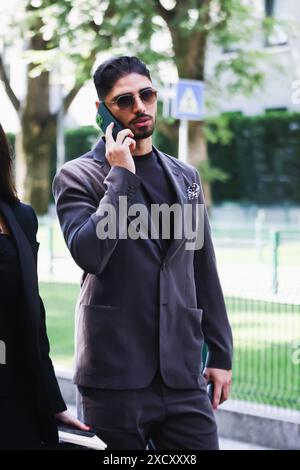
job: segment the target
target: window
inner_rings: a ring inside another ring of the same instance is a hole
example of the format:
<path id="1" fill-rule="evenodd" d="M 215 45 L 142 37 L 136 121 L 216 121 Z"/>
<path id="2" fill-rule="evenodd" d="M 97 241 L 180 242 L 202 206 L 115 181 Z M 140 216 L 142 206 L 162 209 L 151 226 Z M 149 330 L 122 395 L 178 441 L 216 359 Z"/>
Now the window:
<path id="1" fill-rule="evenodd" d="M 287 35 L 283 26 L 283 17 L 284 0 L 265 0 L 265 22 L 264 26 L 265 32 L 265 47 L 269 47 L 281 45 L 286 45 L 288 41 Z"/>
<path id="2" fill-rule="evenodd" d="M 266 17 L 273 17 L 274 15 L 274 8 L 275 0 L 265 0 L 265 13 Z"/>

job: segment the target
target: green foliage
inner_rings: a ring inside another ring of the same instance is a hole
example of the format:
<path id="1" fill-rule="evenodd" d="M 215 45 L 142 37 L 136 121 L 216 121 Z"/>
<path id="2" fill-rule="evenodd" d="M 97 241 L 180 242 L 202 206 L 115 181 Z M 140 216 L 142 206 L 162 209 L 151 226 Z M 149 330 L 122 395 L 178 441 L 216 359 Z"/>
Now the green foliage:
<path id="1" fill-rule="evenodd" d="M 201 179 L 203 182 L 212 183 L 216 181 L 224 182 L 228 180 L 229 176 L 228 174 L 219 168 L 215 167 L 213 167 L 209 161 L 205 159 L 205 161 L 200 162 L 198 169 L 201 175 Z"/>
<path id="2" fill-rule="evenodd" d="M 248 203 L 269 204 L 300 203 L 300 158 L 300 140 L 299 136 L 300 124 L 300 113 L 274 112 L 259 116 L 247 117 L 236 113 L 224 115 L 210 120 L 206 123 L 207 133 L 211 137 L 208 144 L 209 162 L 202 162 L 199 168 L 203 181 L 212 183 L 212 190 L 213 200 L 217 203 L 225 201 L 238 201 Z M 65 134 L 66 161 L 75 158 L 87 152 L 92 148 L 99 136 L 99 132 L 93 125 L 80 128 L 67 130 Z M 163 151 L 176 157 L 177 144 L 156 129 L 154 135 L 154 144 Z M 51 178 L 55 175 L 56 168 L 56 153 L 53 147 Z M 9 143 L 14 146 L 15 138 L 14 134 L 8 134 Z"/>
<path id="3" fill-rule="evenodd" d="M 11 148 L 13 149 L 15 145 L 15 135 L 12 133 L 6 133 L 6 136 L 8 141 Z"/>
<path id="4" fill-rule="evenodd" d="M 234 57 L 222 58 L 213 74 L 214 80 L 218 81 L 223 74 L 229 69 L 234 77 L 228 88 L 235 92 L 241 89 L 251 91 L 262 83 L 263 72 L 258 71 L 259 53 L 248 48 L 245 53 L 244 48 L 263 28 L 262 20 L 255 15 L 252 8 L 246 5 L 243 0 L 210 0 L 204 1 L 188 0 L 184 2 L 174 1 L 167 10 L 158 0 L 143 2 L 139 0 L 109 0 L 100 2 L 95 0 L 78 0 L 74 2 L 67 0 L 42 0 L 38 2 L 22 1 L 26 7 L 22 22 L 17 26 L 23 30 L 24 37 L 29 37 L 33 34 L 40 34 L 46 42 L 46 50 L 27 51 L 25 55 L 27 62 L 37 64 L 31 75 L 36 75 L 45 70 L 54 70 L 60 60 L 66 70 L 70 70 L 76 83 L 83 84 L 90 76 L 92 66 L 98 53 L 109 51 L 113 54 L 137 54 L 151 66 L 167 60 L 180 64 L 188 61 L 183 43 L 188 42 L 193 36 L 198 38 L 198 49 L 205 57 L 205 50 L 199 46 L 207 38 L 225 50 L 233 47 L 235 51 Z M 163 48 L 154 46 L 153 40 L 155 35 L 167 31 L 171 32 L 170 40 L 171 48 L 167 45 Z M 274 20 L 269 19 L 266 23 L 269 29 L 274 27 Z"/>
<path id="5" fill-rule="evenodd" d="M 251 7 L 244 2 L 239 0 L 219 0 L 218 2 L 214 2 L 213 12 L 211 16 L 211 20 L 213 25 L 213 33 L 212 38 L 215 44 L 225 50 L 231 50 L 235 49 L 237 45 L 243 42 L 249 42 L 259 27 L 259 22 L 255 16 Z"/>
<path id="6" fill-rule="evenodd" d="M 68 161 L 78 157 L 82 155 L 91 150 L 97 140 L 99 136 L 99 130 L 92 126 L 83 126 L 83 127 L 72 129 L 67 129 L 65 132 L 65 160 Z M 52 181 L 55 175 L 56 171 L 56 149 L 54 145 L 51 152 L 52 158 L 51 158 L 50 181 Z M 52 191 L 50 189 L 50 199 L 53 201 Z"/>
<path id="7" fill-rule="evenodd" d="M 162 151 L 168 154 L 177 158 L 178 148 L 178 142 L 176 141 L 171 140 L 162 132 L 161 132 L 157 129 L 155 129 L 153 136 L 153 144 Z"/>
<path id="8" fill-rule="evenodd" d="M 262 66 L 267 57 L 266 53 L 255 51 L 246 51 L 242 49 L 237 49 L 233 55 L 218 63 L 215 68 L 216 77 L 220 78 L 225 73 L 229 71 L 232 75 L 226 86 L 227 93 L 232 94 L 239 92 L 249 96 L 259 87 L 263 85 L 265 76 L 262 70 L 259 70 L 259 64 Z"/>
<path id="9" fill-rule="evenodd" d="M 299 131 L 300 127 L 300 113 L 276 112 L 258 116 L 250 117 L 236 115 L 228 116 L 229 128 L 233 136 L 230 142 L 224 145 L 217 143 L 208 143 L 208 149 L 211 163 L 229 175 L 227 182 L 215 182 L 211 185 L 214 202 L 229 201 L 238 201 L 269 205 L 287 203 L 300 204 L 300 161 L 299 157 L 300 149 Z"/>
<path id="10" fill-rule="evenodd" d="M 144 1 L 136 0 L 57 0 L 22 0 L 19 14 L 13 16 L 10 29 L 5 24 L 3 43 L 13 42 L 13 37 L 23 37 L 32 49 L 25 53 L 31 77 L 36 77 L 45 70 L 54 72 L 54 78 L 63 84 L 66 111 L 80 88 L 90 77 L 95 61 L 105 59 L 108 55 L 137 55 L 148 64 L 153 78 L 159 82 L 160 65 L 175 67 L 180 78 L 203 79 L 206 83 L 207 106 L 211 110 L 215 105 L 214 100 L 221 94 L 241 92 L 249 94 L 262 85 L 264 77 L 262 70 L 267 56 L 252 48 L 253 38 L 261 37 L 264 30 L 271 34 L 275 24 L 269 19 L 264 23 L 262 17 L 256 16 L 254 9 L 243 0 L 175 0 L 165 7 L 166 3 L 155 0 Z M 245 184 L 241 178 L 234 179 L 241 170 L 224 161 L 221 165 L 214 162 L 201 169 L 208 181 L 215 181 L 216 194 L 222 193 L 221 198 L 230 196 L 234 199 L 252 197 L 249 191 L 244 191 Z M 230 141 L 232 131 L 236 134 L 236 129 L 227 126 L 225 117 L 205 126 L 206 137 L 218 148 L 223 143 L 222 155 L 232 151 Z M 86 132 L 79 140 L 66 136 L 67 159 L 80 154 L 91 146 Z M 215 44 L 231 54 L 223 54 L 210 74 L 204 72 L 209 43 Z M 164 151 L 176 155 L 177 142 L 171 142 L 160 132 L 156 132 L 154 137 Z M 39 94 L 35 93 L 31 105 L 37 116 L 40 108 Z M 159 33 L 163 33 L 167 41 L 157 41 Z M 229 180 L 224 182 L 225 174 L 230 174 Z M 53 163 L 51 177 L 55 167 Z M 212 156 L 218 151 L 211 151 Z"/>
<path id="11" fill-rule="evenodd" d="M 99 136 L 99 130 L 92 126 L 85 126 L 75 129 L 70 129 L 66 131 L 65 136 L 66 161 L 73 159 L 89 151 L 93 147 Z"/>
<path id="12" fill-rule="evenodd" d="M 204 124 L 204 129 L 206 140 L 212 143 L 216 143 L 219 142 L 220 144 L 225 145 L 230 142 L 232 137 L 232 133 L 229 127 L 229 115 L 225 113 L 215 117 L 211 117 L 207 119 Z"/>

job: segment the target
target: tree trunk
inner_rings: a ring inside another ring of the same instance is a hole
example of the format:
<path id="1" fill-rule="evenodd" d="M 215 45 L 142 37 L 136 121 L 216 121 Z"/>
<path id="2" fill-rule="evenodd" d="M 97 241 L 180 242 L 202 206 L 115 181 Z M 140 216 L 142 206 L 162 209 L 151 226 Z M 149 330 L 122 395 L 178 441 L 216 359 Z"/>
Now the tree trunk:
<path id="1" fill-rule="evenodd" d="M 207 44 L 207 31 L 204 27 L 200 29 L 196 27 L 189 32 L 178 28 L 176 17 L 174 17 L 168 24 L 172 38 L 174 53 L 174 57 L 178 72 L 179 78 L 184 79 L 191 79 L 204 81 L 205 69 L 204 71 L 206 50 Z M 189 121 L 189 141 L 188 162 L 198 169 L 200 163 L 208 158 L 207 153 L 207 145 L 203 129 L 203 121 Z M 204 0 L 202 3 L 202 10 L 198 22 L 203 25 L 208 24 L 209 20 L 209 6 L 212 0 Z M 211 196 L 209 183 L 204 182 L 203 185 L 204 194 L 207 206 L 209 207 L 211 203 Z M 182 15 L 187 14 L 180 10 L 181 5 L 178 1 L 178 9 L 177 14 L 182 20 Z"/>
<path id="2" fill-rule="evenodd" d="M 19 158 L 21 161 L 25 159 L 26 163 L 26 172 L 24 192 L 24 200 L 32 205 L 39 215 L 47 212 L 48 208 L 50 192 L 50 179 L 51 151 L 55 142 L 56 130 L 56 116 L 50 113 L 49 92 L 49 72 L 45 71 L 36 77 L 29 76 L 34 66 L 30 63 L 28 72 L 27 95 L 24 103 L 21 109 L 21 125 L 22 133 L 19 148 L 20 153 Z M 35 50 L 46 50 L 46 44 L 41 35 L 37 34 L 31 38 L 31 43 L 29 48 Z"/>
<path id="3" fill-rule="evenodd" d="M 48 120 L 43 123 L 24 112 L 22 116 L 22 152 L 25 156 L 26 164 L 26 173 L 24 189 L 24 200 L 33 206 L 38 214 L 47 214 L 51 187 L 50 189 L 50 185 L 51 150 L 55 141 L 56 129 L 56 122 L 50 114 Z"/>

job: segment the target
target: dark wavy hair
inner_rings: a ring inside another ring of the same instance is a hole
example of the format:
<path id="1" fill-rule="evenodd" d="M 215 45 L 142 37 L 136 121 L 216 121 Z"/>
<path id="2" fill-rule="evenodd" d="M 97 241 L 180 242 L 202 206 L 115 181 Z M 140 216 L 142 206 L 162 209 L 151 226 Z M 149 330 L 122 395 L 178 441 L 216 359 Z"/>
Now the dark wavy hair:
<path id="1" fill-rule="evenodd" d="M 13 175 L 13 165 L 12 158 L 8 142 L 5 133 L 0 123 L 0 198 L 11 205 L 19 201 L 16 190 Z"/>
<path id="2" fill-rule="evenodd" d="M 100 100 L 104 100 L 107 95 L 114 86 L 117 81 L 121 78 L 129 74 L 134 73 L 146 76 L 151 82 L 151 78 L 150 73 L 145 63 L 138 58 L 134 56 L 121 56 L 119 57 L 111 58 L 99 65 L 94 74 L 93 77 L 98 96 Z"/>

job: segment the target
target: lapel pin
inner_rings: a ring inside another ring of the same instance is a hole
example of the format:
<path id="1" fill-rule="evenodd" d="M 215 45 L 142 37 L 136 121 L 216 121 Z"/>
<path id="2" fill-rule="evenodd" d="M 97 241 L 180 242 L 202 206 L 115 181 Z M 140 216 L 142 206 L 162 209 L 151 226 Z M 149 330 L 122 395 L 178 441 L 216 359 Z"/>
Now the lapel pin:
<path id="1" fill-rule="evenodd" d="M 200 186 L 196 183 L 192 183 L 187 189 L 187 196 L 189 200 L 195 199 L 198 198 L 198 197 L 200 193 Z"/>

